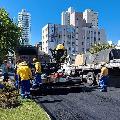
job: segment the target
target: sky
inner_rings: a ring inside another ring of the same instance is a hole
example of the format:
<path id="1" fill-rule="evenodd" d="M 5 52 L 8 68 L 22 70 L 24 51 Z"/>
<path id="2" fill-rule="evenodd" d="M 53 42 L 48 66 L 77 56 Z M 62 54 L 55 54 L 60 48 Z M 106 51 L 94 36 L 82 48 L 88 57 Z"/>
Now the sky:
<path id="1" fill-rule="evenodd" d="M 5 8 L 9 14 L 11 18 L 13 18 L 17 20 L 18 14 L 19 11 L 20 13 L 22 9 L 26 9 L 31 15 L 31 36 L 32 34 L 31 42 L 32 46 L 40 41 L 41 41 L 41 35 L 42 27 L 43 27 L 48 23 L 53 23 L 60 24 L 61 22 L 61 15 L 62 11 L 66 11 L 70 6 L 75 8 L 74 9 L 77 11 L 82 12 L 86 9 L 92 9 L 97 12 L 99 13 L 98 20 L 99 18 L 99 28 L 104 28 L 106 32 L 107 38 L 107 40 L 111 40 L 116 44 L 119 39 L 120 41 L 120 0 L 0 0 L 0 7 Z"/>

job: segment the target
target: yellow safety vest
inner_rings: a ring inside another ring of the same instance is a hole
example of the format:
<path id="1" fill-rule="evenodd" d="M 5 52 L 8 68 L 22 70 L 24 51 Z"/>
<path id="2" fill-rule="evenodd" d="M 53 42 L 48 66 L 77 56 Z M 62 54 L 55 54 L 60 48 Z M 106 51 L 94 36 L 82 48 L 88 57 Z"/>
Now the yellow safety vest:
<path id="1" fill-rule="evenodd" d="M 22 65 L 18 67 L 20 68 L 17 69 L 17 74 L 20 76 L 21 80 L 30 80 L 28 79 L 32 78 L 32 74 L 30 68 L 26 65 Z"/>

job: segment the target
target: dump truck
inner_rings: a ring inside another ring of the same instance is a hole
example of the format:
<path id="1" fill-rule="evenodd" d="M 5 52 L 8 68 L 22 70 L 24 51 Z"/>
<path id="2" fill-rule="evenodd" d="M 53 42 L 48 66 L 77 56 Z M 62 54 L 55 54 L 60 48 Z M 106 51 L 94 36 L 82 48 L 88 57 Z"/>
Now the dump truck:
<path id="1" fill-rule="evenodd" d="M 17 47 L 15 54 L 16 52 L 15 56 L 16 54 L 16 61 L 20 59 L 20 60 L 25 61 L 29 62 L 27 63 L 32 63 L 33 58 L 36 58 L 34 57 L 38 58 L 38 52 L 36 47 L 30 46 L 22 46 L 18 48 Z"/>
<path id="2" fill-rule="evenodd" d="M 103 50 L 95 54 L 87 53 L 79 55 L 77 55 L 75 61 L 75 65 L 69 70 L 72 70 L 68 73 L 70 73 L 70 76 L 78 76 L 82 79 L 81 80 L 90 84 L 93 84 L 94 82 L 98 83 L 99 78 L 100 79 L 101 66 L 104 62 L 106 64 L 104 65 L 108 68 L 109 72 L 109 76 L 120 76 L 120 49 L 114 49 L 116 48 L 112 49 L 114 48 L 110 49 Z"/>

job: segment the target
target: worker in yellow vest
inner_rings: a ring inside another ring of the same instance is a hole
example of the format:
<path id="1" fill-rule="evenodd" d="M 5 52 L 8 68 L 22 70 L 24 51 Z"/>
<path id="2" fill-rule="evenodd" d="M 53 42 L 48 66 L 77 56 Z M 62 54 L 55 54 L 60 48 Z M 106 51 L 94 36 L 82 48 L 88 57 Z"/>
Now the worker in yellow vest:
<path id="1" fill-rule="evenodd" d="M 21 97 L 24 98 L 29 98 L 30 96 L 29 97 L 30 93 L 30 79 L 32 78 L 32 74 L 30 69 L 27 64 L 25 60 L 24 62 L 21 62 L 20 65 L 17 70 L 17 74 L 20 76 L 21 80 L 21 87 L 20 85 L 21 93 Z"/>
<path id="2" fill-rule="evenodd" d="M 38 61 L 36 58 L 33 58 L 33 60 L 35 71 L 35 79 L 33 80 L 33 84 L 32 88 L 35 89 L 39 87 L 41 83 L 41 63 L 39 62 Z"/>
<path id="3" fill-rule="evenodd" d="M 99 81 L 100 91 L 103 92 L 107 92 L 107 88 L 108 74 L 108 69 L 105 65 L 105 63 L 102 63 L 101 68 L 101 79 Z"/>

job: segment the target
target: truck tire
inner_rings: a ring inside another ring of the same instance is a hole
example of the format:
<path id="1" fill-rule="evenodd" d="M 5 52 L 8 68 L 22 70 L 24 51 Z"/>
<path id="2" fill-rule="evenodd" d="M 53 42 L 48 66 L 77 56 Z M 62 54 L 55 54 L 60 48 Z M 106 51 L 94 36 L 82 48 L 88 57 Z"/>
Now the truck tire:
<path id="1" fill-rule="evenodd" d="M 99 72 L 96 76 L 96 82 L 99 86 L 100 74 Z"/>
<path id="2" fill-rule="evenodd" d="M 94 72 L 88 72 L 86 77 L 87 83 L 91 85 L 94 84 L 95 78 Z"/>

